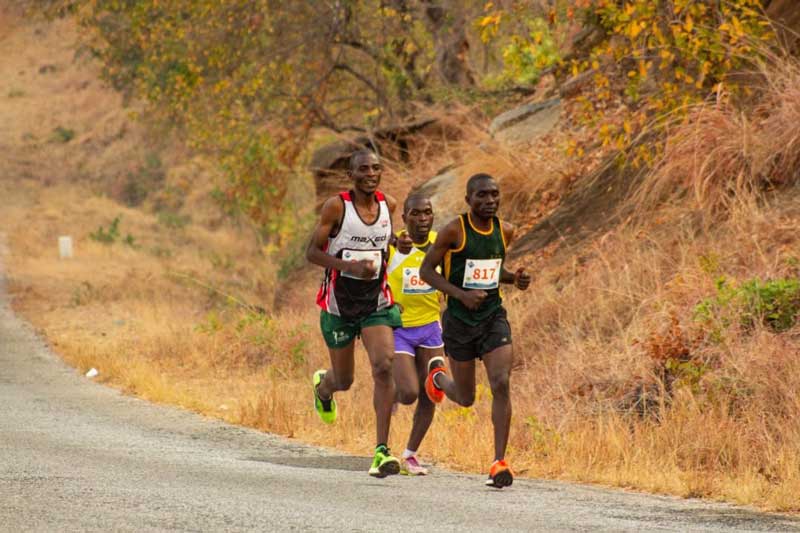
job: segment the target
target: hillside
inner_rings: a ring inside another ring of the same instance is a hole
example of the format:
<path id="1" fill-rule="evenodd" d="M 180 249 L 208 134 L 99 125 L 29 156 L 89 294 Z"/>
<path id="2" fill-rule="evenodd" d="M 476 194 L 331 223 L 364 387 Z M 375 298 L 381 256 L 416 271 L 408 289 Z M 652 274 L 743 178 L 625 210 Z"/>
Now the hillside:
<path id="1" fill-rule="evenodd" d="M 800 286 L 800 206 L 796 128 L 800 115 L 800 67 L 795 59 L 775 59 L 761 67 L 761 84 L 740 107 L 723 97 L 701 101 L 666 131 L 662 152 L 646 166 L 619 165 L 618 148 L 578 118 L 594 85 L 577 94 L 564 89 L 570 79 L 543 78 L 533 93 L 469 104 L 432 105 L 425 111 L 442 125 L 436 132 L 414 132 L 409 157 L 389 158 L 385 189 L 399 197 L 427 184 L 442 215 L 460 210 L 464 179 L 478 170 L 499 176 L 503 194 L 502 215 L 521 228 L 512 263 L 536 273 L 531 291 L 505 295 L 515 337 L 514 414 L 509 456 L 521 474 L 611 485 L 688 497 L 708 497 L 785 511 L 800 511 L 800 361 Z M 270 238 L 257 217 L 231 211 L 219 198 L 229 183 L 209 153 L 193 149 L 135 98 L 127 100 L 101 80 L 101 66 L 81 52 L 82 30 L 71 19 L 24 19 L 18 11 L 5 7 L 0 28 L 0 114 L 2 121 L 0 184 L 5 205 L 0 214 L 15 309 L 40 330 L 57 352 L 80 371 L 99 369 L 98 380 L 153 401 L 169 402 L 236 423 L 355 452 L 371 446 L 371 382 L 363 351 L 359 351 L 355 386 L 340 401 L 340 424 L 322 428 L 308 405 L 308 377 L 327 361 L 313 299 L 321 272 L 303 263 L 300 254 L 313 212 L 311 172 L 294 175 L 286 197 L 299 216 L 280 219 L 280 239 Z M 490 451 L 489 393 L 481 375 L 478 398 L 471 411 L 444 404 L 424 445 L 423 456 L 451 468 L 480 472 Z M 559 94 L 558 114 L 544 129 L 540 112 L 529 115 L 540 130 L 522 138 L 493 129 L 492 118 L 519 105 L 550 103 Z M 399 443 L 410 427 L 411 409 L 399 408 L 391 439 Z M 55 242 L 66 233 L 75 240 L 75 258 L 59 260 Z M 343 136 L 315 129 L 310 134 L 313 149 Z M 657 144 L 646 137 L 632 137 L 622 151 Z M 618 115 L 620 131 L 624 138 L 626 115 Z"/>

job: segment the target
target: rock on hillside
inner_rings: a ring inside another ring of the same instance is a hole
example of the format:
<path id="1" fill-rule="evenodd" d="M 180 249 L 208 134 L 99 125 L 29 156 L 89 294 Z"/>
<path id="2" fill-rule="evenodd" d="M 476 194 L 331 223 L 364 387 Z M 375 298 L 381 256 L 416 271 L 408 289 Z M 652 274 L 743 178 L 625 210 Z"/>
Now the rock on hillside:
<path id="1" fill-rule="evenodd" d="M 326 198 L 350 186 L 350 183 L 346 176 L 346 170 L 351 153 L 357 149 L 368 148 L 377 152 L 384 158 L 404 164 L 408 163 L 412 154 L 417 150 L 416 144 L 423 139 L 431 140 L 438 138 L 456 139 L 460 133 L 445 123 L 433 118 L 423 118 L 404 124 L 377 129 L 369 133 L 339 140 L 322 146 L 313 153 L 309 167 L 313 174 L 316 191 L 317 204 L 318 208 Z"/>
<path id="2" fill-rule="evenodd" d="M 505 112 L 493 119 L 490 125 L 489 130 L 493 137 L 506 144 L 514 145 L 533 142 L 543 135 L 549 132 L 555 127 L 559 120 L 561 112 L 561 102 L 559 97 L 541 102 L 523 105 Z"/>

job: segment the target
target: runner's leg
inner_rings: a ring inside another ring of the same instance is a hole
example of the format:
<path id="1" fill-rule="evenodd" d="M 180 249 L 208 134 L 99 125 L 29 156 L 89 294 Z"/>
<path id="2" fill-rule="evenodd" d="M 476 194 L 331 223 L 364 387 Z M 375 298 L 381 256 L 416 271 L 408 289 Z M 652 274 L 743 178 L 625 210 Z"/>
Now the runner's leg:
<path id="1" fill-rule="evenodd" d="M 320 398 L 329 399 L 334 392 L 348 390 L 352 384 L 354 373 L 354 343 L 352 340 L 349 344 L 341 348 L 329 348 L 329 353 L 332 367 L 328 370 L 317 388 Z"/>
<path id="2" fill-rule="evenodd" d="M 460 361 L 448 356 L 449 363 L 449 367 L 452 377 L 445 373 L 439 373 L 436 377 L 435 381 L 437 386 L 443 390 L 448 398 L 462 406 L 469 407 L 474 404 L 475 396 L 475 360 L 464 361 Z"/>
<path id="3" fill-rule="evenodd" d="M 398 402 L 406 405 L 410 405 L 414 403 L 419 395 L 419 389 L 417 373 L 415 366 L 415 357 L 410 354 L 402 352 L 395 352 L 392 367 L 392 373 L 396 389 L 396 398 Z"/>
<path id="4" fill-rule="evenodd" d="M 506 344 L 495 349 L 482 356 L 493 398 L 492 403 L 492 421 L 494 429 L 495 453 L 495 460 L 503 460 L 508 442 L 512 409 L 510 394 L 510 377 L 513 360 L 513 350 L 511 344 Z"/>
<path id="5" fill-rule="evenodd" d="M 418 348 L 414 360 L 416 364 L 415 376 L 418 400 L 414 415 L 412 428 L 410 434 L 407 445 L 407 449 L 415 451 L 419 449 L 420 445 L 432 422 L 435 409 L 435 403 L 431 402 L 424 390 L 424 384 L 428 371 L 428 362 L 431 357 L 443 355 L 442 348 Z"/>
<path id="6" fill-rule="evenodd" d="M 392 363 L 394 352 L 394 341 L 391 327 L 383 325 L 377 325 L 362 328 L 361 335 L 371 363 L 374 383 L 373 403 L 376 415 L 376 431 L 377 443 L 387 444 L 388 440 L 392 405 L 395 398 L 395 387 L 392 375 Z"/>

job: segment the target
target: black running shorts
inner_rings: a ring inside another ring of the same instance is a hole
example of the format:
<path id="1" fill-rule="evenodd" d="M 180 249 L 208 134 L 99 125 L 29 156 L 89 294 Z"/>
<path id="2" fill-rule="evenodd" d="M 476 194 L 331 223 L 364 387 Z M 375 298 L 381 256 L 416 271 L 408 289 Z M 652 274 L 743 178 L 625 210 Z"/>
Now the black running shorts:
<path id="1" fill-rule="evenodd" d="M 480 358 L 484 355 L 501 346 L 512 343 L 511 329 L 507 319 L 507 314 L 504 308 L 500 307 L 497 312 L 475 326 L 471 326 L 453 316 L 446 310 L 442 316 L 443 338 L 446 354 L 456 360 L 461 361 L 469 361 L 476 358 Z"/>

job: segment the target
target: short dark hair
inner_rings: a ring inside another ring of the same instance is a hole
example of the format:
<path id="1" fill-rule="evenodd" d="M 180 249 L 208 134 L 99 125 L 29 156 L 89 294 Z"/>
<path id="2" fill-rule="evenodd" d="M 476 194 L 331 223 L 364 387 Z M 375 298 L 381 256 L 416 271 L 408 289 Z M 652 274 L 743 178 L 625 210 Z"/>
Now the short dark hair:
<path id="1" fill-rule="evenodd" d="M 494 177 L 486 173 L 479 173 L 475 174 L 469 178 L 466 185 L 466 189 L 467 195 L 472 194 L 477 186 L 478 183 L 485 180 L 495 180 Z"/>
<path id="2" fill-rule="evenodd" d="M 368 155 L 374 155 L 378 158 L 378 154 L 374 151 L 368 148 L 360 148 L 351 153 L 349 160 L 348 168 L 352 171 L 354 167 L 356 160 L 360 157 Z"/>
<path id="3" fill-rule="evenodd" d="M 410 204 L 415 201 L 420 200 L 425 200 L 430 201 L 430 197 L 426 194 L 419 192 L 411 192 L 406 198 L 403 205 L 403 213 L 408 213 Z"/>

